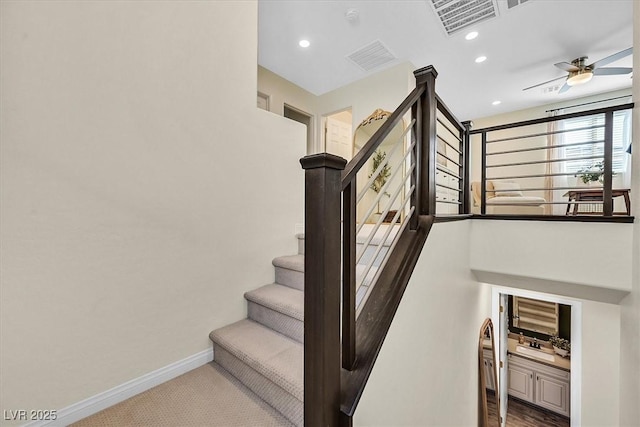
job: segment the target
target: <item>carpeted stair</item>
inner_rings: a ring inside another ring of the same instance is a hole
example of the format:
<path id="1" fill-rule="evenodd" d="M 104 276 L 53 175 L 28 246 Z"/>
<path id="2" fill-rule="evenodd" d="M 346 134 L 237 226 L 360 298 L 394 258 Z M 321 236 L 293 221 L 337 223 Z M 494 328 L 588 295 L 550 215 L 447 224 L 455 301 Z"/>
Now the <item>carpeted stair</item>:
<path id="1" fill-rule="evenodd" d="M 297 426 L 303 426 L 303 353 L 304 255 L 300 253 L 296 255 L 279 257 L 273 260 L 275 271 L 275 283 L 263 286 L 244 294 L 248 304 L 248 318 L 216 330 L 209 334 L 214 346 L 214 360 L 275 409 Z M 300 236 L 299 252 L 304 252 L 304 239 Z"/>
<path id="2" fill-rule="evenodd" d="M 262 399 L 297 426 L 303 426 L 303 385 L 304 291 L 304 237 L 299 235 L 299 254 L 280 257 L 273 260 L 275 271 L 275 282 L 245 293 L 248 309 L 248 318 L 213 331 L 209 334 L 214 346 L 214 360 Z M 383 255 L 388 251 L 388 244 L 384 244 L 364 282 L 357 292 L 357 305 L 361 303 Z M 371 260 L 376 246 L 367 249 L 361 263 Z M 357 273 L 361 275 L 366 265 L 357 265 Z M 362 245 L 364 239 L 358 238 L 358 244 Z"/>

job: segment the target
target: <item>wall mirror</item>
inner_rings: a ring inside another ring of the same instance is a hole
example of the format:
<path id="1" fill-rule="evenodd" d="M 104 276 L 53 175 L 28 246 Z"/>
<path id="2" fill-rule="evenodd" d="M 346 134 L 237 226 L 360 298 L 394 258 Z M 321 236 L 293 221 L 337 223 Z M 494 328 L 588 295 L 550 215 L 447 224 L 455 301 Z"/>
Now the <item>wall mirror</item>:
<path id="1" fill-rule="evenodd" d="M 478 414 L 478 426 L 487 427 L 500 427 L 500 404 L 496 392 L 498 384 L 497 377 L 497 370 L 495 353 L 494 332 L 493 325 L 491 319 L 486 318 L 481 327 L 479 335 L 478 352 L 479 391 Z"/>
<path id="2" fill-rule="evenodd" d="M 378 154 L 378 161 L 383 158 L 388 161 L 387 179 L 391 181 L 387 187 L 393 189 L 400 185 L 406 166 L 403 160 L 406 148 L 405 123 L 404 118 L 390 132 L 376 151 L 374 155 L 359 173 L 357 178 L 358 194 L 362 191 L 373 171 L 374 160 Z M 391 112 L 380 109 L 376 109 L 373 113 L 366 118 L 355 130 L 353 138 L 353 156 L 363 147 L 390 116 Z M 376 222 L 380 215 L 383 214 L 390 200 L 388 192 L 384 192 L 376 206 L 373 214 L 364 219 L 366 209 L 361 209 L 359 204 L 357 215 L 358 222 Z M 380 185 L 376 185 L 375 189 L 373 188 L 364 195 L 362 206 L 370 207 L 378 196 Z M 402 204 L 404 199 L 403 194 L 394 201 L 384 221 L 388 223 L 387 218 L 392 218 Z M 386 183 L 386 179 L 380 181 L 376 184 Z"/>

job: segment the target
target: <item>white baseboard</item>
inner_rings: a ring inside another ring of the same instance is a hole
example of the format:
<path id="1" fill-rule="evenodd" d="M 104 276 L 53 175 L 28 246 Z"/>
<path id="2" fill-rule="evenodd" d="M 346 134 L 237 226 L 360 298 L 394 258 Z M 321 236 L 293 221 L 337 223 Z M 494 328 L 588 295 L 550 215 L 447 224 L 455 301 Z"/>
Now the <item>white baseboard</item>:
<path id="1" fill-rule="evenodd" d="M 213 348 L 208 349 L 132 380 L 79 402 L 57 411 L 57 419 L 53 421 L 38 421 L 27 424 L 23 427 L 66 426 L 87 417 L 165 382 L 212 361 L 213 357 Z"/>

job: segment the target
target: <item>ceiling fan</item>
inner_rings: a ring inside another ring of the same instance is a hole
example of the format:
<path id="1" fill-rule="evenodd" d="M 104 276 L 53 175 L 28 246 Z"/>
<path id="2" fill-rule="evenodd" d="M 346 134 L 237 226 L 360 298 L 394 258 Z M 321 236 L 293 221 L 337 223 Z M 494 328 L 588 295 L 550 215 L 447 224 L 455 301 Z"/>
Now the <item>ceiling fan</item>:
<path id="1" fill-rule="evenodd" d="M 629 55 L 632 54 L 633 47 L 624 50 L 607 57 L 588 65 L 584 65 L 588 57 L 585 56 L 574 59 L 571 63 L 565 62 L 560 62 L 553 65 L 569 73 L 567 76 L 557 78 L 522 89 L 527 90 L 546 85 L 552 82 L 562 79 L 567 79 L 561 88 L 558 93 L 563 93 L 569 90 L 573 86 L 586 83 L 591 80 L 594 75 L 617 75 L 628 74 L 632 72 L 632 68 L 628 67 L 616 67 L 600 68 Z"/>

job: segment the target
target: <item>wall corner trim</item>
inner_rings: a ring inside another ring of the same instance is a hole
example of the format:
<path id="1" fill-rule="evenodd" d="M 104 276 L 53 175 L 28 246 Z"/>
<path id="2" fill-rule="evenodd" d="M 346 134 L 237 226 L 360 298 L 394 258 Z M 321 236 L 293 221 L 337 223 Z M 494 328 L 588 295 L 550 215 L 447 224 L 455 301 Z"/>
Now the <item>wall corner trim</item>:
<path id="1" fill-rule="evenodd" d="M 78 421 L 145 391 L 208 363 L 213 360 L 213 347 L 205 350 L 129 381 L 57 411 L 57 419 L 53 421 L 39 421 L 26 424 L 24 427 L 35 427 L 67 425 Z"/>

